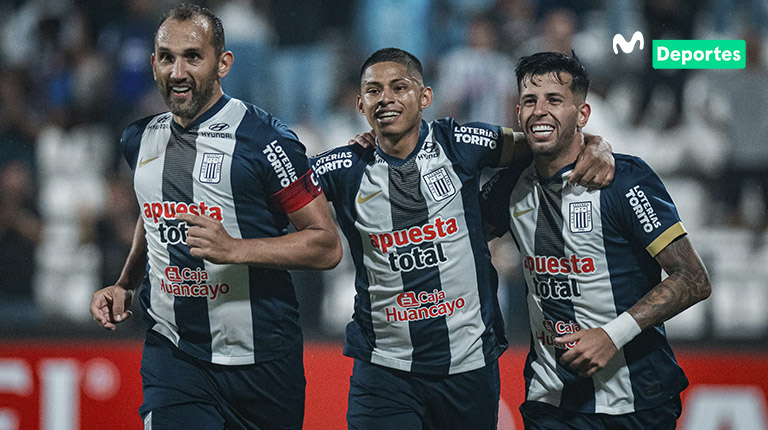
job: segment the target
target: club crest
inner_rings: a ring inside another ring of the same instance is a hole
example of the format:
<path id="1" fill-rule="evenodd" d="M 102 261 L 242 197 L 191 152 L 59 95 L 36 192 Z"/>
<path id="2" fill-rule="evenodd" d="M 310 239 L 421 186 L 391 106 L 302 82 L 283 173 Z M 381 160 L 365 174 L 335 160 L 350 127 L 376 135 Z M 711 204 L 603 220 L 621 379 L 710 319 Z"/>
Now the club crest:
<path id="1" fill-rule="evenodd" d="M 219 183 L 221 179 L 221 171 L 224 158 L 224 154 L 220 153 L 204 153 L 200 171 L 199 180 L 202 183 Z"/>
<path id="2" fill-rule="evenodd" d="M 575 233 L 589 232 L 593 230 L 592 218 L 592 202 L 577 202 L 575 203 L 570 203 L 569 217 L 570 221 L 570 232 Z"/>

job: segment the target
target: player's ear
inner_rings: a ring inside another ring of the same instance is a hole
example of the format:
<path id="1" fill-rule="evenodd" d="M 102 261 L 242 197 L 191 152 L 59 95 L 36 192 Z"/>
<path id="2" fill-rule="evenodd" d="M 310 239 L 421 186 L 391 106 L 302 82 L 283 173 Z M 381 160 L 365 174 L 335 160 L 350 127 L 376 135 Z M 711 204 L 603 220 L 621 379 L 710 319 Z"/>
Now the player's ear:
<path id="1" fill-rule="evenodd" d="M 424 109 L 428 107 L 432 104 L 434 95 L 433 94 L 433 90 L 428 86 L 427 86 L 422 89 L 421 100 L 421 109 Z"/>
<path id="2" fill-rule="evenodd" d="M 155 56 L 154 51 L 151 55 L 150 60 L 153 77 L 154 81 L 157 81 L 157 75 L 154 67 L 155 61 Z"/>
<path id="3" fill-rule="evenodd" d="M 218 70 L 218 75 L 220 79 L 226 76 L 229 72 L 233 64 L 234 60 L 234 54 L 230 51 L 226 51 L 221 55 L 219 59 Z"/>
<path id="4" fill-rule="evenodd" d="M 356 101 L 357 109 L 360 114 L 365 115 L 363 103 L 362 99 L 360 95 L 357 95 Z"/>
<path id="5" fill-rule="evenodd" d="M 587 123 L 591 113 L 591 106 L 585 102 L 580 105 L 578 109 L 579 112 L 577 120 L 577 125 L 582 129 Z"/>

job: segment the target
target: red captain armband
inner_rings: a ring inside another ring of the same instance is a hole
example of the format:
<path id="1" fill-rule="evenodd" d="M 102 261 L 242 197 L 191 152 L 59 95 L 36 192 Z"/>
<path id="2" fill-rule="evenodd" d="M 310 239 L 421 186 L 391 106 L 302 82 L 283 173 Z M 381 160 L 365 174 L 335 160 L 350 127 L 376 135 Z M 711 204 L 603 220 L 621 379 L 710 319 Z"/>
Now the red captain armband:
<path id="1" fill-rule="evenodd" d="M 291 213 L 300 209 L 310 202 L 315 198 L 323 193 L 322 188 L 318 179 L 315 175 L 313 170 L 311 169 L 298 179 L 273 195 L 273 198 L 279 207 L 283 209 L 285 213 Z"/>

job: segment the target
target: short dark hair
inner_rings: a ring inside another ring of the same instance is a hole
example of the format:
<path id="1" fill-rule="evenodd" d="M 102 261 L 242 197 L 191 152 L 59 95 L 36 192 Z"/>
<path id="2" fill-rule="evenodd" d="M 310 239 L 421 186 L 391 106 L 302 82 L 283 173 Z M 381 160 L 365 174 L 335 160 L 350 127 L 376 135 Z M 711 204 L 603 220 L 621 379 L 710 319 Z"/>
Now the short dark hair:
<path id="1" fill-rule="evenodd" d="M 572 77 L 570 88 L 574 95 L 585 101 L 589 89 L 590 81 L 587 72 L 574 52 L 569 56 L 565 54 L 556 52 L 541 52 L 521 58 L 517 64 L 516 69 L 518 92 L 522 92 L 522 81 L 536 75 L 544 75 L 552 72 L 562 84 L 560 73 L 565 72 L 569 73 Z"/>
<path id="2" fill-rule="evenodd" d="M 214 48 L 216 55 L 219 56 L 225 52 L 225 36 L 222 22 L 215 14 L 205 7 L 194 4 L 189 4 L 185 3 L 177 6 L 172 9 L 165 15 L 161 19 L 158 29 L 166 20 L 171 19 L 183 22 L 198 17 L 203 17 L 208 20 L 212 27 L 212 35 L 211 42 Z"/>
<path id="3" fill-rule="evenodd" d="M 418 58 L 412 54 L 399 48 L 383 48 L 373 53 L 363 64 L 360 71 L 360 77 L 362 78 L 366 70 L 371 66 L 378 63 L 392 61 L 404 65 L 409 72 L 416 74 L 419 79 L 423 80 L 423 70 L 422 65 Z"/>

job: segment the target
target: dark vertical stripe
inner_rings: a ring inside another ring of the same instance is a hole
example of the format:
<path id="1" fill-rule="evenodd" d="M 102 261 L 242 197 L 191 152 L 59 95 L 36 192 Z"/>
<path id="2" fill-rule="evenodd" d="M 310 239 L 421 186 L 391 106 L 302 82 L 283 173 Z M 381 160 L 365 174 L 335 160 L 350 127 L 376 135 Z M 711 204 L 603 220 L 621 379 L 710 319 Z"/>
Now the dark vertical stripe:
<path id="1" fill-rule="evenodd" d="M 550 180 L 541 182 L 537 189 L 540 201 L 535 236 L 535 255 L 541 256 L 561 258 L 565 257 L 565 245 L 562 232 L 564 225 L 564 221 L 562 213 L 562 183 L 560 178 L 557 176 Z M 568 410 L 584 410 L 595 411 L 594 385 L 591 378 L 582 378 L 568 369 L 561 366 L 559 360 L 565 350 L 556 349 L 557 373 L 564 385 L 562 393 L 560 406 Z M 544 318 L 553 322 L 562 321 L 567 322 L 576 321 L 572 300 L 568 299 L 541 299 Z M 535 282 L 549 284 L 550 277 L 563 282 L 568 282 L 568 275 L 548 275 L 535 275 Z"/>
<path id="2" fill-rule="evenodd" d="M 174 123 L 171 128 L 171 136 L 166 150 L 162 181 L 163 201 L 168 202 L 176 202 L 193 203 L 193 179 L 196 154 L 196 130 L 185 131 Z M 194 350 L 199 357 L 202 353 L 211 358 L 211 340 L 207 297 L 176 297 L 174 301 L 174 309 L 179 329 L 180 341 L 180 348 Z M 170 257 L 169 266 L 196 268 L 204 268 L 204 263 L 202 259 L 192 257 L 186 244 L 180 242 L 176 244 L 168 243 L 167 247 Z M 169 226 L 186 230 L 186 226 L 174 219 L 163 221 Z"/>
<path id="3" fill-rule="evenodd" d="M 388 165 L 390 199 L 393 224 L 393 232 L 426 224 L 429 216 L 426 201 L 420 190 L 421 174 L 413 157 L 400 167 Z M 429 367 L 433 373 L 437 362 L 445 365 L 444 369 L 437 371 L 447 373 L 450 367 L 450 341 L 445 316 L 410 322 L 409 328 L 413 347 L 413 362 L 411 370 L 415 372 L 424 372 L 427 368 L 421 368 L 420 363 L 432 363 Z M 438 266 L 421 269 L 415 269 L 400 272 L 406 291 L 429 292 L 442 290 Z M 418 245 L 408 245 L 389 252 L 401 255 L 409 252 L 416 247 L 423 249 L 433 248 L 434 243 L 422 243 Z"/>
<path id="4" fill-rule="evenodd" d="M 607 190 L 602 190 L 600 197 L 600 204 L 603 234 L 603 243 L 611 284 L 612 292 L 617 313 L 624 312 L 637 302 L 642 295 L 661 281 L 661 268 L 643 247 L 629 241 L 627 233 L 615 222 L 610 222 L 616 215 L 609 211 L 618 210 L 616 201 Z M 636 409 L 659 403 L 659 398 L 669 396 L 669 392 L 676 393 L 688 384 L 686 376 L 677 363 L 673 351 L 667 341 L 663 324 L 645 330 L 631 342 L 624 346 L 621 352 L 625 358 Z M 619 195 L 620 203 L 624 196 Z"/>
<path id="5" fill-rule="evenodd" d="M 272 198 L 264 178 L 266 172 L 261 170 L 264 166 L 257 161 L 259 156 L 263 156 L 262 147 L 254 145 L 254 136 L 258 136 L 263 142 L 270 142 L 273 130 L 266 127 L 265 114 L 256 109 L 255 113 L 248 111 L 236 129 L 236 141 L 229 172 L 230 183 L 238 228 L 243 238 L 279 237 L 287 233 L 288 219 L 282 212 L 273 209 L 269 204 Z M 284 270 L 270 269 L 248 266 L 248 282 L 252 328 L 254 336 L 254 360 L 260 362 L 281 356 L 301 343 L 302 337 L 298 322 L 299 315 L 297 298 L 290 274 Z M 227 174 L 222 171 L 222 177 Z"/>

